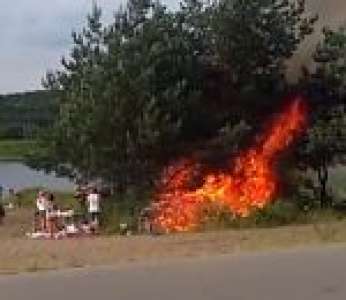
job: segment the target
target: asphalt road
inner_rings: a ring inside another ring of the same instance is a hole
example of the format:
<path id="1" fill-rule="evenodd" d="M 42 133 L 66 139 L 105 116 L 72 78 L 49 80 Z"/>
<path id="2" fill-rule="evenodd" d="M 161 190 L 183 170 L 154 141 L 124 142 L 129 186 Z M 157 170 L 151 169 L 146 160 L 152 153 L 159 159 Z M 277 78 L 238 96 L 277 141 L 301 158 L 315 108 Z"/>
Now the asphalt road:
<path id="1" fill-rule="evenodd" d="M 0 300 L 7 300 L 59 300 L 63 299 L 84 300 L 195 300 L 240 300 L 244 299 L 269 300 L 346 300 L 346 247 L 329 247 L 321 249 L 310 249 L 251 255 L 220 256 L 216 257 L 183 259 L 162 262 L 138 263 L 123 264 L 116 267 L 108 267 L 80 270 L 76 270 L 0 277 Z"/>

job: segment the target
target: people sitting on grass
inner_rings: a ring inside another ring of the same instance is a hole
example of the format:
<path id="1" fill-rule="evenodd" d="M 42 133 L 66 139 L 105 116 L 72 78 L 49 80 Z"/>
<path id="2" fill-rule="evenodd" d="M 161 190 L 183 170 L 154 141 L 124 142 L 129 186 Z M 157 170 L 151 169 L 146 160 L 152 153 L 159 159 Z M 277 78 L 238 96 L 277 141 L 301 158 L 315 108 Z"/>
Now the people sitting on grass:
<path id="1" fill-rule="evenodd" d="M 100 196 L 95 187 L 89 191 L 87 198 L 88 214 L 83 214 L 82 217 L 83 222 L 76 222 L 74 211 L 70 209 L 60 210 L 56 202 L 53 194 L 48 192 L 40 191 L 36 199 L 36 209 L 33 227 L 33 234 L 28 234 L 29 237 L 34 238 L 53 238 L 57 239 L 60 238 L 92 234 L 98 232 L 100 209 Z"/>

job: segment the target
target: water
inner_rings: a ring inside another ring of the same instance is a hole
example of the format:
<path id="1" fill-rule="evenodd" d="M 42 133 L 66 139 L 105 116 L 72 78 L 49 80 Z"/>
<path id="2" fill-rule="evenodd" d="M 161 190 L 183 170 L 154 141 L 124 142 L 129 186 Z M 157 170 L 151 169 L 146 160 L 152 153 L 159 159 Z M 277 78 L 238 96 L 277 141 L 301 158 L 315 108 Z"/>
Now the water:
<path id="1" fill-rule="evenodd" d="M 51 190 L 56 191 L 71 191 L 73 188 L 73 183 L 65 178 L 58 178 L 53 175 L 48 175 L 43 172 L 39 172 L 31 169 L 26 166 L 20 162 L 4 161 L 0 161 L 0 185 L 4 188 L 6 193 L 10 187 L 16 191 L 26 188 L 41 187 Z"/>

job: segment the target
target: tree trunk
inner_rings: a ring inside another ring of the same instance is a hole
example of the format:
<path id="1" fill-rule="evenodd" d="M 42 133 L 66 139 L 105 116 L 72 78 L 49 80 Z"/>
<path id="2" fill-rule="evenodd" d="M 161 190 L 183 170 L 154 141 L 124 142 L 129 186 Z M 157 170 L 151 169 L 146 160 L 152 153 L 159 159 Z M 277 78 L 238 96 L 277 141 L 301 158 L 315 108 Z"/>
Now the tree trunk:
<path id="1" fill-rule="evenodd" d="M 327 163 L 326 165 L 325 161 L 323 161 L 321 165 L 318 169 L 317 171 L 318 173 L 318 178 L 320 186 L 320 202 L 321 208 L 326 208 L 326 207 L 331 205 L 330 201 L 328 201 L 327 188 L 327 184 L 329 176 Z"/>

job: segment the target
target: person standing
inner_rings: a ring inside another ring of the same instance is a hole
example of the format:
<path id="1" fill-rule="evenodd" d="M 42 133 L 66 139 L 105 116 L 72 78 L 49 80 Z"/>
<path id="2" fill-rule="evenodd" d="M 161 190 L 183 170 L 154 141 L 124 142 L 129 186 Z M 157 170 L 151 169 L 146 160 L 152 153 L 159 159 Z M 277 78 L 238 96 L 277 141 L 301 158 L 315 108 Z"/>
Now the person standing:
<path id="1" fill-rule="evenodd" d="M 74 197 L 79 200 L 80 207 L 83 218 L 87 216 L 88 210 L 87 205 L 87 201 L 88 191 L 85 186 L 79 185 L 81 186 L 78 186 L 75 192 Z"/>
<path id="2" fill-rule="evenodd" d="M 87 197 L 88 209 L 90 219 L 93 225 L 97 227 L 99 225 L 100 205 L 100 196 L 96 188 L 93 188 Z"/>
<path id="3" fill-rule="evenodd" d="M 0 225 L 2 224 L 3 220 L 3 219 L 5 216 L 5 211 L 3 203 L 3 188 L 0 184 Z"/>
<path id="4" fill-rule="evenodd" d="M 46 208 L 46 217 L 47 221 L 46 226 L 47 224 L 48 233 L 50 234 L 50 238 L 53 238 L 55 233 L 57 233 L 58 232 L 57 215 L 58 208 L 55 202 L 55 199 L 53 194 L 51 192 L 48 196 Z"/>
<path id="5" fill-rule="evenodd" d="M 16 195 L 14 190 L 13 188 L 9 188 L 9 199 L 8 206 L 11 210 L 12 209 L 14 208 L 15 198 Z"/>
<path id="6" fill-rule="evenodd" d="M 45 192 L 41 191 L 39 191 L 36 201 L 36 205 L 40 222 L 40 227 L 41 231 L 45 231 L 46 229 L 46 219 L 47 201 L 47 196 Z"/>
<path id="7" fill-rule="evenodd" d="M 0 185 L 0 201 L 2 205 L 3 203 L 3 197 L 4 187 Z"/>
<path id="8" fill-rule="evenodd" d="M 3 220 L 5 217 L 5 210 L 3 205 L 0 201 L 0 225 L 2 225 L 3 221 Z"/>

